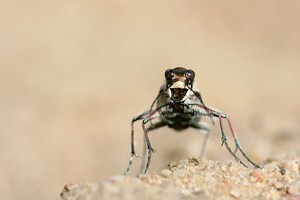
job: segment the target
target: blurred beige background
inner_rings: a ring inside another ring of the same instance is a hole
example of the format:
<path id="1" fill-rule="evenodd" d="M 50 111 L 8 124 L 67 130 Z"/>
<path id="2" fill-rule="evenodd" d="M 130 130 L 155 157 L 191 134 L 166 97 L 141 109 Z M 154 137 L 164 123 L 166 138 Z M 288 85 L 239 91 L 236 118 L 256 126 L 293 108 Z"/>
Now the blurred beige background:
<path id="1" fill-rule="evenodd" d="M 130 150 L 130 121 L 134 115 L 148 108 L 154 99 L 163 80 L 166 68 L 182 66 L 193 69 L 205 102 L 227 113 L 231 118 L 245 151 L 259 164 L 272 154 L 288 150 L 299 149 L 300 111 L 299 79 L 300 49 L 300 2 L 296 0 L 286 1 L 269 0 L 265 1 L 154 1 L 150 2 L 132 1 L 63 1 L 27 1 L 13 0 L 0 2 L 0 10 L 0 199 L 10 200 L 15 199 L 58 199 L 64 184 L 99 180 L 109 176 L 122 174 L 127 165 Z M 191 128 L 179 135 L 165 127 L 150 134 L 154 149 L 158 150 L 154 155 L 150 171 L 159 170 L 171 160 L 198 154 L 203 136 Z M 221 141 L 219 129 L 215 126 L 206 153 L 206 159 L 223 160 L 232 160 L 225 148 L 220 147 Z M 136 123 L 136 129 L 138 144 L 142 144 L 140 123 Z M 133 174 L 138 170 L 138 160 L 134 166 Z"/>

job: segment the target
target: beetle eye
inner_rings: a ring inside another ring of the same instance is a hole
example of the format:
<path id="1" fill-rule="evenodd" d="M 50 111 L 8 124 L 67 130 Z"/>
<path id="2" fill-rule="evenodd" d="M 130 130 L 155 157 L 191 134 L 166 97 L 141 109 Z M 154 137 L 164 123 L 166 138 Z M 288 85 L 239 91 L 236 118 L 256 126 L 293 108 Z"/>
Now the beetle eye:
<path id="1" fill-rule="evenodd" d="M 173 73 L 173 69 L 169 69 L 165 71 L 165 77 L 168 82 L 173 76 L 175 74 Z"/>
<path id="2" fill-rule="evenodd" d="M 195 75 L 194 71 L 189 69 L 188 71 L 187 69 L 186 75 L 188 79 L 192 82 L 193 82 Z"/>

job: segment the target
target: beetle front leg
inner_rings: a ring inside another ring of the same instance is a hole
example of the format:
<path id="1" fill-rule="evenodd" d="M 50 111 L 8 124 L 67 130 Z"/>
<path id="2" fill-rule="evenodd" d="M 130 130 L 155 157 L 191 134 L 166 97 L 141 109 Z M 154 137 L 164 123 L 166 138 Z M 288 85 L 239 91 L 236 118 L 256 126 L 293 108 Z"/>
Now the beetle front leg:
<path id="1" fill-rule="evenodd" d="M 239 150 L 242 154 L 245 159 L 249 162 L 256 168 L 260 168 L 260 166 L 259 166 L 252 161 L 244 152 L 241 147 L 240 143 L 236 134 L 235 133 L 229 118 L 226 114 L 219 113 L 215 111 L 211 110 L 212 111 L 213 111 L 214 116 L 218 117 L 220 122 L 220 125 L 222 133 L 222 146 L 224 142 L 225 144 L 225 145 L 228 150 L 233 157 L 243 165 L 247 167 L 236 155 L 237 150 Z M 228 124 L 233 138 L 234 138 L 235 144 L 236 147 L 234 152 L 232 152 L 232 151 L 228 145 L 226 137 L 223 131 L 222 120 L 222 118 L 225 118 Z"/>
<path id="2" fill-rule="evenodd" d="M 147 146 L 148 146 L 146 141 L 144 141 L 143 149 L 142 158 L 142 162 L 140 168 L 140 173 L 143 173 L 145 169 L 146 165 L 146 154 Z M 167 123 L 163 121 L 159 121 L 157 122 L 152 124 L 151 122 L 151 126 L 147 128 L 147 134 L 150 131 L 154 130 L 167 125 Z"/>
<path id="3" fill-rule="evenodd" d="M 152 152 L 153 154 L 155 151 L 152 147 L 148 134 L 148 132 L 146 128 L 146 124 L 152 120 L 158 118 L 163 111 L 163 110 L 167 108 L 168 105 L 165 105 L 156 109 L 146 117 L 143 121 L 142 125 L 144 133 L 145 139 L 146 145 L 147 143 L 148 152 L 148 156 L 144 173 L 147 173 L 148 169 L 149 168 L 152 156 Z"/>
<path id="4" fill-rule="evenodd" d="M 194 110 L 194 114 L 196 114 L 204 116 L 210 116 L 215 117 L 219 119 L 221 132 L 222 136 L 222 146 L 224 143 L 226 148 L 232 156 L 239 162 L 246 167 L 247 167 L 241 160 L 241 159 L 236 156 L 236 151 L 239 150 L 245 159 L 253 165 L 254 167 L 259 168 L 261 168 L 256 164 L 246 155 L 242 149 L 236 134 L 235 133 L 231 123 L 228 116 L 226 114 L 222 113 L 219 112 L 212 109 L 199 104 L 191 104 L 188 106 L 192 106 L 192 110 Z M 223 129 L 222 119 L 226 119 L 227 122 L 229 126 L 233 139 L 234 139 L 236 148 L 235 151 L 232 151 L 228 144 L 226 136 Z"/>
<path id="5" fill-rule="evenodd" d="M 139 115 L 133 118 L 131 124 L 131 154 L 130 158 L 126 171 L 125 170 L 124 175 L 127 175 L 130 170 L 130 168 L 133 162 L 133 158 L 136 157 L 137 157 L 137 155 L 135 151 L 134 144 L 135 143 L 134 140 L 134 123 L 139 120 L 143 119 L 149 112 L 150 111 L 144 111 L 146 112 L 142 113 Z"/>

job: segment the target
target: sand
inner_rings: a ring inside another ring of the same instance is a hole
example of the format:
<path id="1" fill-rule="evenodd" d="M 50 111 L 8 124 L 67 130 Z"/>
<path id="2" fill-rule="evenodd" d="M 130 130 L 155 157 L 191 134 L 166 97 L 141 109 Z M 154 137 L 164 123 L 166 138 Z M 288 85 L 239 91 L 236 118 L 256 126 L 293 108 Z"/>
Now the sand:
<path id="1" fill-rule="evenodd" d="M 192 157 L 175 162 L 171 162 L 168 167 L 158 172 L 137 175 L 137 177 L 133 176 L 112 176 L 98 182 L 67 184 L 62 191 L 61 196 L 63 200 L 85 200 L 120 199 L 124 200 L 135 199 L 147 199 L 155 200 L 170 199 L 174 200 L 179 199 L 217 199 L 221 200 L 242 199 L 268 199 L 275 200 L 284 199 L 293 200 L 300 199 L 300 151 L 286 152 L 270 158 L 261 164 L 261 169 L 256 169 L 246 168 L 235 161 L 221 162 L 209 160 L 201 161 Z"/>

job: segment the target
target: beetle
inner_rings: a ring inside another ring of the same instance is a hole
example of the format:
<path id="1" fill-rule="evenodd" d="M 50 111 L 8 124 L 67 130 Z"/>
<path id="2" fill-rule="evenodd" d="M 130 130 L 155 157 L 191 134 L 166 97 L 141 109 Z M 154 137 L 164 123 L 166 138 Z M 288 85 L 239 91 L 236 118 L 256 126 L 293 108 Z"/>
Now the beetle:
<path id="1" fill-rule="evenodd" d="M 127 175 L 133 162 L 133 158 L 137 156 L 134 145 L 134 123 L 139 120 L 142 120 L 142 126 L 144 134 L 145 143 L 147 150 L 148 157 L 143 170 L 143 173 L 147 173 L 152 156 L 155 151 L 152 147 L 148 134 L 149 131 L 162 127 L 167 126 L 178 131 L 191 127 L 196 129 L 203 130 L 206 132 L 203 142 L 200 154 L 200 158 L 202 158 L 204 153 L 207 141 L 210 133 L 210 129 L 205 123 L 200 120 L 204 117 L 209 117 L 214 125 L 214 118 L 218 119 L 220 125 L 222 146 L 224 145 L 231 155 L 241 164 L 246 167 L 248 167 L 236 154 L 237 150 L 241 152 L 242 156 L 256 168 L 261 168 L 256 164 L 246 155 L 242 149 L 239 141 L 228 116 L 224 113 L 205 105 L 199 91 L 194 83 L 195 73 L 193 70 L 180 67 L 171 69 L 167 69 L 165 72 L 165 82 L 161 87 L 157 96 L 151 106 L 150 109 L 134 117 L 133 118 L 131 124 L 131 154 L 128 166 L 124 174 Z M 233 151 L 227 142 L 227 138 L 224 132 L 223 123 L 223 119 L 227 122 L 235 143 L 235 150 Z M 145 126 L 150 123 L 149 127 Z M 155 103 L 156 103 L 156 107 L 154 108 Z"/>

